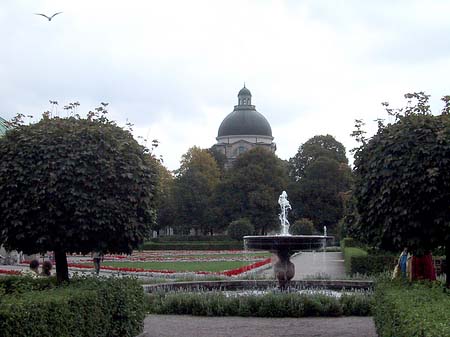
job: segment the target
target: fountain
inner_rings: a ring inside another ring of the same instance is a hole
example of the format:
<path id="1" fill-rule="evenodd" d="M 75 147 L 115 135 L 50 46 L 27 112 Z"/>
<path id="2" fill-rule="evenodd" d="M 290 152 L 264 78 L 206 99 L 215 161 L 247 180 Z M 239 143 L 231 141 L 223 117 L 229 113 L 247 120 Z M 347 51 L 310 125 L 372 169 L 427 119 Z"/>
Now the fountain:
<path id="1" fill-rule="evenodd" d="M 266 250 L 276 254 L 277 260 L 274 266 L 274 273 L 280 289 L 286 289 L 289 285 L 291 280 L 295 274 L 295 266 L 290 260 L 291 255 L 295 252 L 314 249 L 325 248 L 327 241 L 333 240 L 333 236 L 327 236 L 326 229 L 324 225 L 324 235 L 289 235 L 289 222 L 287 219 L 287 213 L 292 208 L 287 198 L 287 194 L 284 190 L 278 200 L 281 210 L 279 216 L 281 227 L 281 232 L 279 235 L 259 236 L 244 236 L 244 242 L 247 249 L 258 250 Z"/>

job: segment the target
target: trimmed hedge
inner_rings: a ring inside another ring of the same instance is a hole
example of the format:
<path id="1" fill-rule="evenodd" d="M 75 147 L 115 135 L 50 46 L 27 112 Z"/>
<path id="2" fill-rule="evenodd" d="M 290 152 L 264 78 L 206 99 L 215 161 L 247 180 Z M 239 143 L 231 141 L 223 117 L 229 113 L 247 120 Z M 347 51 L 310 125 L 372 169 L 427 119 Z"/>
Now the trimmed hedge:
<path id="1" fill-rule="evenodd" d="M 156 238 L 153 238 L 149 241 L 154 242 L 209 242 L 214 241 L 212 242 L 225 241 L 230 241 L 230 238 L 226 235 L 204 235 L 200 236 L 194 235 L 173 235 L 169 236 L 160 236 Z"/>
<path id="2" fill-rule="evenodd" d="M 216 250 L 243 249 L 243 243 L 239 241 L 210 241 L 206 242 L 146 242 L 140 246 L 140 250 Z"/>
<path id="3" fill-rule="evenodd" d="M 128 278 L 85 278 L 73 279 L 69 285 L 57 286 L 54 278 L 42 279 L 34 279 L 23 277 L 5 277 L 0 279 L 0 337 L 44 337 L 48 336 L 69 337 L 134 337 L 142 331 L 143 321 L 145 317 L 144 296 L 142 287 L 136 280 Z"/>
<path id="4" fill-rule="evenodd" d="M 388 271 L 392 271 L 397 263 L 398 257 L 394 255 L 384 254 L 370 254 L 364 249 L 362 244 L 351 238 L 346 238 L 341 241 L 341 246 L 344 257 L 344 262 L 346 273 L 350 275 L 360 274 L 365 275 L 374 275 Z"/>
<path id="5" fill-rule="evenodd" d="M 346 237 L 340 241 L 341 249 L 344 250 L 345 248 L 352 247 L 364 248 L 364 245 L 360 242 L 350 237 Z"/>
<path id="6" fill-rule="evenodd" d="M 450 292 L 446 291 L 441 287 L 431 283 L 421 283 L 403 284 L 400 282 L 393 282 L 386 281 L 378 283 L 375 290 L 374 320 L 379 337 L 388 337 L 392 336 L 399 337 L 439 337 L 450 336 Z"/>
<path id="7" fill-rule="evenodd" d="M 346 273 L 352 275 L 355 273 L 354 268 L 352 268 L 352 263 L 355 257 L 366 257 L 368 253 L 364 250 L 360 248 L 354 247 L 347 247 L 342 250 L 343 251 L 344 259 L 344 264 Z"/>
<path id="8" fill-rule="evenodd" d="M 382 273 L 388 271 L 392 272 L 394 268 L 398 261 L 398 257 L 391 255 L 372 255 L 370 254 L 366 256 L 355 256 L 351 257 L 350 268 L 350 275 L 358 274 L 369 275 L 374 275 Z"/>
<path id="9" fill-rule="evenodd" d="M 372 299 L 369 294 L 344 295 L 340 298 L 318 294 L 310 295 L 295 293 L 271 293 L 259 296 L 227 296 L 222 293 L 156 293 L 148 294 L 148 312 L 154 314 L 172 314 L 206 316 L 281 317 L 331 316 L 354 315 L 366 316 L 371 315 Z"/>

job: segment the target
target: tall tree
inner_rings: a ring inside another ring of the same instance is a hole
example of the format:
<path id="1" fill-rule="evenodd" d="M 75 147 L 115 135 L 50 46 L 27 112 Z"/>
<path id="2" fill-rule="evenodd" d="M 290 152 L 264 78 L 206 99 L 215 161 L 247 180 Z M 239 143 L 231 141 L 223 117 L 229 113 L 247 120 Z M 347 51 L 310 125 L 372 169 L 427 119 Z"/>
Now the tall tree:
<path id="1" fill-rule="evenodd" d="M 157 232 L 158 236 L 160 230 L 169 227 L 173 227 L 174 223 L 175 216 L 174 195 L 174 177 L 172 174 L 161 162 L 157 161 L 158 176 L 158 180 L 156 186 L 157 191 L 156 196 L 156 205 L 157 215 L 155 223 L 152 229 Z"/>
<path id="2" fill-rule="evenodd" d="M 129 253 L 148 235 L 149 229 L 154 220 L 154 199 L 156 172 L 154 161 L 145 148 L 139 145 L 128 131 L 121 128 L 101 114 L 104 110 L 101 106 L 96 113 L 90 113 L 87 119 L 77 118 L 49 118 L 45 116 L 39 123 L 13 128 L 0 141 L 0 240 L 8 249 L 16 249 L 28 254 L 50 251 L 55 252 L 57 278 L 60 282 L 68 279 L 68 273 L 66 253 L 87 253 L 97 250 L 107 253 Z"/>
<path id="3" fill-rule="evenodd" d="M 291 195 L 292 205 L 294 212 L 296 218 L 307 218 L 312 220 L 316 227 L 316 230 L 322 232 L 323 226 L 327 226 L 331 231 L 339 221 L 343 214 L 343 201 L 340 193 L 350 190 L 350 169 L 347 165 L 325 157 L 321 157 L 308 165 L 305 171 L 304 176 L 300 181 L 295 183 L 296 187 Z"/>
<path id="4" fill-rule="evenodd" d="M 258 231 L 262 234 L 279 227 L 278 216 L 279 211 L 277 202 L 280 194 L 286 187 L 288 178 L 285 167 L 280 159 L 275 156 L 272 152 L 262 148 L 255 148 L 240 155 L 237 159 L 232 168 L 227 171 L 223 180 L 219 187 L 218 192 L 220 199 L 218 202 L 222 209 L 224 218 L 228 223 L 241 218 L 248 218 Z"/>
<path id="5" fill-rule="evenodd" d="M 310 164 L 319 158 L 324 157 L 334 160 L 340 163 L 349 164 L 346 155 L 345 147 L 332 136 L 330 135 L 317 135 L 310 139 L 299 147 L 297 154 L 289 160 L 290 166 L 290 170 L 289 175 L 294 181 L 298 181 L 305 175 L 305 171 L 309 164 Z"/>
<path id="6" fill-rule="evenodd" d="M 322 231 L 324 225 L 333 231 L 333 227 L 338 223 L 343 214 L 343 201 L 341 197 L 342 193 L 351 189 L 352 175 L 345 153 L 345 147 L 333 137 L 330 135 L 318 135 L 310 139 L 299 147 L 297 154 L 289 160 L 290 166 L 290 173 L 291 181 L 289 185 L 288 190 L 291 196 L 293 211 L 292 215 L 294 219 L 306 218 L 313 220 L 317 231 Z"/>
<path id="7" fill-rule="evenodd" d="M 220 172 L 216 162 L 212 156 L 205 150 L 193 146 L 182 158 L 180 168 L 176 173 L 174 189 L 174 198 L 177 211 L 177 215 L 176 219 L 178 228 L 187 231 L 192 228 L 204 234 L 211 233 L 214 227 L 213 216 L 212 196 L 216 187 L 219 182 Z"/>
<path id="8" fill-rule="evenodd" d="M 365 141 L 355 154 L 355 168 L 356 178 L 355 195 L 358 214 L 358 229 L 361 237 L 381 248 L 399 251 L 405 246 L 414 252 L 434 248 L 445 244 L 447 261 L 450 257 L 450 209 L 447 204 L 450 197 L 450 124 L 448 107 L 441 116 L 432 116 L 428 103 L 428 96 L 422 93 L 404 95 L 408 99 L 417 99 L 417 104 L 395 111 L 396 122 L 386 126 L 380 125 L 377 133 L 372 139 Z M 449 276 L 446 284 L 450 286 Z M 393 110 L 389 109 L 391 115 Z"/>

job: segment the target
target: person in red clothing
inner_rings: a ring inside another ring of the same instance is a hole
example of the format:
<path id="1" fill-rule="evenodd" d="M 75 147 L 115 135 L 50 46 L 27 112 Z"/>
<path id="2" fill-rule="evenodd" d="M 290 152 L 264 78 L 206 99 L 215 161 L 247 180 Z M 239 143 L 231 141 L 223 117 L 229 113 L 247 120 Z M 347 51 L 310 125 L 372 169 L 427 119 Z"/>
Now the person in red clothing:
<path id="1" fill-rule="evenodd" d="M 411 274 L 411 280 L 432 280 L 430 281 L 436 280 L 436 272 L 435 270 L 431 252 L 427 251 L 423 254 L 417 254 L 413 255 L 412 259 Z"/>

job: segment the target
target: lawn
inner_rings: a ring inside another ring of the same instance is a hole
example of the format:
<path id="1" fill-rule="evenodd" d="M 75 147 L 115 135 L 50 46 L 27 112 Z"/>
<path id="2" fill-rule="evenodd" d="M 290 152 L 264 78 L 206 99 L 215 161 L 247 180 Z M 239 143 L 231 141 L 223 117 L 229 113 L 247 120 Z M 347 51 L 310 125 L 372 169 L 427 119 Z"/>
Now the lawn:
<path id="1" fill-rule="evenodd" d="M 180 251 L 164 250 L 166 251 L 135 251 L 131 256 L 117 255 L 106 255 L 102 265 L 104 268 L 125 269 L 134 269 L 156 271 L 187 272 L 221 272 L 234 270 L 259 263 L 271 257 L 271 253 L 265 252 L 245 252 L 241 250 L 232 250 L 198 251 L 194 250 Z M 73 261 L 72 265 L 77 264 L 83 268 L 93 265 L 89 257 L 81 257 L 82 260 L 77 261 Z"/>
<path id="2" fill-rule="evenodd" d="M 180 262 L 124 262 L 106 261 L 101 265 L 120 268 L 139 268 L 155 270 L 168 270 L 180 272 L 193 272 L 197 271 L 216 272 L 239 268 L 249 264 L 252 264 L 247 261 L 216 261 L 208 262 L 210 261 Z"/>

